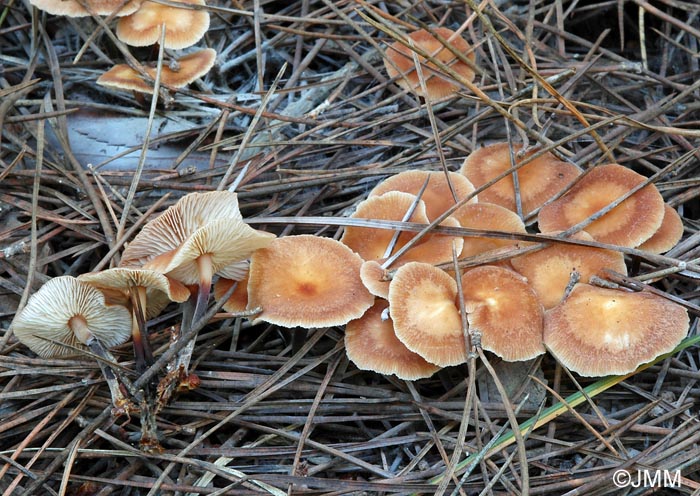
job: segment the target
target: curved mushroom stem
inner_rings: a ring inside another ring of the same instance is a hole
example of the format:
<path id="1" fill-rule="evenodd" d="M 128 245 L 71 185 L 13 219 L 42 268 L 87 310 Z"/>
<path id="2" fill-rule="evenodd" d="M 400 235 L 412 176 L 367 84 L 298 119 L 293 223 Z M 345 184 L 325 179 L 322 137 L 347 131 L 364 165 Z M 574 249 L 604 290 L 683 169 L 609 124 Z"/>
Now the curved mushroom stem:
<path id="1" fill-rule="evenodd" d="M 146 308 L 146 288 L 141 286 L 135 287 L 129 287 L 129 295 L 132 305 L 132 336 L 135 359 L 135 368 L 137 373 L 141 373 L 154 363 L 154 358 L 151 349 L 146 326 L 145 312 Z"/>

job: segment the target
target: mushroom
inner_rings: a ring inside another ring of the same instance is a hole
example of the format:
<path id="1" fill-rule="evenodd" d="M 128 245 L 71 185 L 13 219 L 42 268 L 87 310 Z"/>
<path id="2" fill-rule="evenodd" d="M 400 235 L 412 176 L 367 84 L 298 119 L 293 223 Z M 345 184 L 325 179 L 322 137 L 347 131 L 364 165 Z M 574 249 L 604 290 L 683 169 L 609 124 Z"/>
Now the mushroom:
<path id="1" fill-rule="evenodd" d="M 333 239 L 308 235 L 297 235 L 275 239 L 266 247 L 255 252 L 251 258 L 248 287 L 248 308 L 262 307 L 262 311 L 256 317 L 254 323 L 262 321 L 289 328 L 298 327 L 314 328 L 341 325 L 358 318 L 373 304 L 374 298 L 363 285 L 360 276 L 361 258 L 346 246 Z"/>
<path id="2" fill-rule="evenodd" d="M 546 201 L 561 191 L 580 174 L 579 169 L 570 163 L 558 160 L 552 153 L 546 153 L 516 170 L 521 198 L 522 213 L 527 214 L 542 206 Z M 461 173 L 467 177 L 475 187 L 479 188 L 513 167 L 511 160 L 511 146 L 515 159 L 515 166 L 533 154 L 535 150 L 530 151 L 520 157 L 522 145 L 503 142 L 482 147 L 472 152 L 465 160 L 461 168 Z M 516 212 L 515 186 L 512 173 L 478 194 L 480 202 L 494 203 Z"/>
<path id="3" fill-rule="evenodd" d="M 99 15 L 110 15 L 118 9 L 123 2 L 122 0 L 85 0 L 82 2 L 75 0 L 30 0 L 31 4 L 39 9 L 47 12 L 53 15 L 63 15 L 69 17 L 84 17 L 92 14 Z M 132 0 L 128 2 L 116 12 L 116 16 L 124 16 L 132 14 L 138 10 L 141 4 L 141 0 Z M 88 8 L 86 9 L 81 3 L 85 4 Z"/>
<path id="4" fill-rule="evenodd" d="M 373 196 L 359 203 L 351 218 L 401 221 L 416 201 L 416 197 L 412 194 L 396 191 L 391 191 L 379 196 Z M 394 231 L 386 229 L 348 226 L 340 240 L 367 261 L 373 260 L 378 261 L 388 257 L 387 249 L 394 239 Z M 462 238 L 438 235 L 427 235 L 415 246 L 410 249 L 398 259 L 397 265 L 412 261 L 420 261 L 428 263 L 439 263 L 451 260 L 452 256 L 452 244 L 455 240 L 457 250 L 462 250 Z M 408 221 L 427 224 L 428 220 L 424 202 L 419 201 Z M 406 244 L 416 234 L 408 232 L 402 232 L 395 241 L 394 251 Z M 459 227 L 458 222 L 449 216 L 441 225 L 453 227 Z"/>
<path id="5" fill-rule="evenodd" d="M 377 260 L 363 261 L 360 271 L 360 277 L 363 283 L 370 293 L 387 300 L 389 290 L 390 280 L 387 276 L 387 272 Z"/>
<path id="6" fill-rule="evenodd" d="M 500 267 L 487 265 L 474 268 L 462 275 L 462 284 L 464 299 L 464 307 L 467 313 L 470 332 L 478 331 L 481 335 L 481 344 L 483 348 L 492 352 L 508 361 L 522 361 L 531 359 L 545 352 L 543 345 L 543 309 L 534 290 L 528 285 L 526 279 L 511 270 Z"/>
<path id="7" fill-rule="evenodd" d="M 11 330 L 18 339 L 38 355 L 45 358 L 66 356 L 75 354 L 74 348 L 88 348 L 94 353 L 105 360 L 98 363 L 109 386 L 114 406 L 120 411 L 127 411 L 130 403 L 123 395 L 113 371 L 106 363 L 116 363 L 114 357 L 105 349 L 117 346 L 127 341 L 131 334 L 131 317 L 128 309 L 118 305 L 106 305 L 104 296 L 99 290 L 70 276 L 60 276 L 50 280 L 33 295 L 11 324 Z"/>
<path id="8" fill-rule="evenodd" d="M 480 203 L 466 205 L 455 212 L 453 216 L 462 227 L 473 229 L 499 231 L 507 233 L 526 233 L 525 225 L 519 216 L 512 211 L 496 204 Z M 516 245 L 517 241 L 508 239 L 465 236 L 460 258 L 472 257 L 489 251 Z M 503 264 L 509 268 L 509 264 L 506 260 Z"/>
<path id="9" fill-rule="evenodd" d="M 570 370 L 587 377 L 627 374 L 636 370 L 638 366 L 673 350 L 687 334 L 689 326 L 689 317 L 685 308 L 660 296 L 647 292 L 632 292 L 597 287 L 586 284 L 577 284 L 564 302 L 550 310 L 545 314 L 544 342 L 557 359 Z"/>
<path id="10" fill-rule="evenodd" d="M 666 203 L 664 206 L 664 214 L 661 225 L 657 231 L 648 239 L 638 246 L 638 249 L 658 254 L 667 252 L 673 248 L 680 240 L 683 234 L 683 223 L 681 218 L 677 211 Z"/>
<path id="11" fill-rule="evenodd" d="M 572 272 L 576 272 L 580 277 L 581 282 L 587 283 L 592 276 L 604 277 L 604 269 L 608 268 L 625 275 L 627 271 L 623 254 L 619 252 L 586 246 L 563 243 L 552 243 L 548 247 L 511 259 L 511 263 L 515 270 L 527 278 L 529 283 L 537 294 L 545 309 L 549 309 L 560 303 L 571 281 Z M 594 239 L 585 231 L 581 231 L 569 237 L 572 239 L 591 241 Z M 560 233 L 556 233 L 546 233 L 553 237 Z"/>
<path id="12" fill-rule="evenodd" d="M 445 272 L 429 264 L 416 262 L 410 262 L 400 267 L 393 276 L 389 289 L 389 298 L 390 312 L 397 338 L 410 350 L 420 355 L 429 362 L 439 366 L 457 365 L 467 361 L 467 351 L 459 308 L 456 306 L 457 288 L 456 281 Z"/>
<path id="13" fill-rule="evenodd" d="M 150 317 L 157 315 L 169 301 L 182 302 L 187 301 L 190 296 L 189 290 L 179 282 L 155 271 L 142 269 L 112 268 L 112 269 L 80 275 L 78 279 L 87 283 L 101 290 L 116 290 L 126 294 L 131 304 L 132 332 L 133 342 L 136 360 L 136 371 L 142 372 L 153 363 L 153 359 L 148 340 L 148 335 L 145 322 Z"/>
<path id="14" fill-rule="evenodd" d="M 221 277 L 217 281 L 214 286 L 214 297 L 219 302 L 235 283 L 237 285 L 232 294 L 223 305 L 222 309 L 227 312 L 234 313 L 240 313 L 245 312 L 248 306 L 248 297 L 247 288 L 249 276 L 247 272 L 244 277 L 237 280 Z"/>
<path id="15" fill-rule="evenodd" d="M 446 177 L 445 172 L 412 170 L 393 175 L 381 182 L 370 192 L 369 197 L 379 196 L 391 191 L 400 191 L 414 195 L 417 195 L 427 180 L 427 186 L 419 198 L 425 203 L 427 219 L 432 221 L 449 209 L 458 201 L 474 193 L 474 188 L 470 181 L 463 175 L 453 172 L 448 172 Z M 470 199 L 470 204 L 477 202 L 477 197 Z"/>
<path id="16" fill-rule="evenodd" d="M 541 232 L 563 231 L 583 221 L 627 193 L 642 182 L 647 181 L 645 177 L 623 166 L 616 164 L 608 164 L 595 167 L 568 191 L 565 195 L 541 209 L 538 218 L 539 227 Z M 583 228 L 596 240 L 605 243 L 628 247 L 636 247 L 651 237 L 660 228 L 664 214 L 664 201 L 654 184 L 650 184 L 635 193 L 601 217 Z"/>
<path id="17" fill-rule="evenodd" d="M 182 7 L 168 5 L 145 0 L 137 11 L 130 15 L 120 18 L 117 25 L 116 32 L 117 37 L 126 44 L 139 47 L 153 45 L 159 41 L 161 33 L 161 26 L 165 23 L 165 35 L 164 48 L 181 49 L 194 45 L 201 39 L 208 29 L 210 20 L 208 11 L 203 8 L 193 8 L 189 6 L 205 7 L 205 0 L 178 0 Z"/>
<path id="18" fill-rule="evenodd" d="M 184 56 L 177 60 L 177 71 L 164 64 L 161 70 L 161 83 L 166 86 L 177 88 L 183 87 L 208 73 L 215 63 L 216 51 L 208 48 Z M 97 79 L 97 84 L 115 89 L 128 90 L 144 93 L 153 94 L 154 87 L 150 82 L 143 79 L 139 73 L 126 64 L 117 64 Z M 153 67 L 146 67 L 144 71 L 155 80 L 157 68 Z"/>
<path id="19" fill-rule="evenodd" d="M 394 375 L 401 379 L 408 380 L 415 380 L 429 377 L 441 368 L 430 363 L 416 353 L 412 352 L 396 337 L 391 319 L 382 320 L 382 313 L 388 308 L 388 302 L 380 300 L 373 306 L 360 318 L 349 322 L 346 326 L 344 339 L 347 356 L 359 369 L 372 371 L 387 375 Z"/>
<path id="20" fill-rule="evenodd" d="M 416 55 L 421 67 L 427 91 L 427 97 L 423 92 L 413 58 L 414 50 L 400 42 L 396 41 L 386 49 L 384 62 L 387 73 L 390 78 L 396 78 L 396 83 L 405 90 L 413 90 L 420 96 L 432 100 L 440 99 L 451 95 L 461 87 L 446 75 L 432 62 L 420 55 Z M 463 55 L 473 63 L 475 56 L 469 44 L 459 35 L 446 27 L 434 27 L 433 32 L 446 41 L 448 46 L 444 45 L 439 39 L 423 28 L 407 35 L 407 40 L 423 51 L 432 55 L 434 59 L 450 67 L 465 80 L 470 81 L 474 80 L 474 72 L 471 66 L 455 56 L 452 50 Z"/>

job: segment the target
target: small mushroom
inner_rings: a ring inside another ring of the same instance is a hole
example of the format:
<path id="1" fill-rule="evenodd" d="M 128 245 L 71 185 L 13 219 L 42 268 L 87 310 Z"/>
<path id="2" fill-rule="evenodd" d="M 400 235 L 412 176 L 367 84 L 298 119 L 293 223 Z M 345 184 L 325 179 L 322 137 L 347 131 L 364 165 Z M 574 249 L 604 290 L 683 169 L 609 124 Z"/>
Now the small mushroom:
<path id="1" fill-rule="evenodd" d="M 346 246 L 333 239 L 308 235 L 297 235 L 275 239 L 266 247 L 255 252 L 251 258 L 248 287 L 248 308 L 262 307 L 262 311 L 256 317 L 255 322 L 262 321 L 290 328 L 297 327 L 314 328 L 341 325 L 358 318 L 373 304 L 374 298 L 363 285 L 360 276 L 361 258 Z"/>
<path id="2" fill-rule="evenodd" d="M 449 366 L 464 363 L 467 359 L 467 352 L 459 309 L 456 304 L 457 290 L 456 281 L 445 272 L 429 264 L 414 262 L 410 262 L 399 268 L 392 279 L 389 289 L 390 312 L 397 338 L 410 350 L 420 355 L 429 362 L 439 366 Z"/>
<path id="3" fill-rule="evenodd" d="M 474 268 L 462 275 L 462 284 L 465 308 L 469 324 L 470 332 L 478 331 L 481 335 L 481 344 L 483 348 L 492 352 L 508 361 L 522 361 L 531 359 L 545 352 L 543 344 L 543 309 L 534 291 L 523 277 L 511 270 L 500 267 L 487 265 Z"/>
<path id="4" fill-rule="evenodd" d="M 449 184 L 445 172 L 414 170 L 410 170 L 391 176 L 378 184 L 370 193 L 369 197 L 379 196 L 391 191 L 400 191 L 414 195 L 417 195 L 427 180 L 427 185 L 420 198 L 425 203 L 427 219 L 431 222 L 456 203 L 453 190 L 458 201 L 474 193 L 474 187 L 465 176 L 454 172 L 448 172 Z M 477 198 L 473 197 L 469 204 L 476 203 Z"/>
<path id="5" fill-rule="evenodd" d="M 681 218 L 677 211 L 666 203 L 664 206 L 664 214 L 661 225 L 657 231 L 648 239 L 637 248 L 639 249 L 658 254 L 667 252 L 673 248 L 680 240 L 683 234 L 683 223 Z"/>
<path id="6" fill-rule="evenodd" d="M 38 355 L 45 358 L 66 356 L 75 354 L 74 348 L 88 348 L 108 363 L 116 361 L 106 349 L 125 343 L 131 335 L 131 317 L 128 309 L 118 305 L 106 305 L 104 296 L 99 290 L 70 276 L 60 276 L 50 280 L 33 295 L 11 324 L 11 330 L 18 339 Z M 127 409 L 128 401 L 121 392 L 113 370 L 100 360 L 99 365 L 109 385 L 114 406 L 119 410 Z"/>
<path id="7" fill-rule="evenodd" d="M 396 337 L 391 319 L 382 320 L 382 314 L 387 308 L 389 304 L 385 301 L 379 301 L 361 317 L 348 323 L 345 330 L 345 347 L 348 358 L 360 369 L 372 371 L 387 375 L 394 375 L 401 379 L 408 380 L 415 380 L 429 377 L 439 370 L 438 366 L 431 364 L 419 355 L 411 351 Z"/>
<path id="8" fill-rule="evenodd" d="M 580 174 L 579 168 L 569 163 L 560 160 L 550 153 L 546 153 L 516 170 L 517 174 L 523 214 L 527 214 L 542 206 L 549 199 L 561 191 Z M 534 154 L 535 149 L 519 157 L 523 145 L 502 142 L 482 147 L 472 152 L 464 161 L 461 171 L 477 189 L 512 168 L 511 157 L 511 146 L 516 158 L 515 165 L 519 164 L 526 158 Z M 512 173 L 490 186 L 479 194 L 479 201 L 497 204 L 515 212 L 516 208 L 515 189 Z"/>
<path id="9" fill-rule="evenodd" d="M 565 195 L 541 209 L 538 218 L 539 227 L 541 232 L 563 231 L 583 221 L 627 193 L 647 179 L 643 176 L 621 165 L 615 164 L 609 164 L 596 167 L 571 188 Z M 628 247 L 636 247 L 651 237 L 660 228 L 664 214 L 664 201 L 654 184 L 649 184 L 628 198 L 601 217 L 583 228 L 596 240 L 605 243 Z"/>
<path id="10" fill-rule="evenodd" d="M 194 45 L 201 39 L 208 29 L 210 20 L 208 11 L 203 8 L 191 8 L 190 5 L 204 7 L 205 0 L 177 0 L 183 7 L 168 5 L 145 0 L 137 11 L 130 15 L 120 18 L 116 30 L 117 37 L 126 44 L 139 47 L 153 45 L 159 41 L 161 34 L 161 26 L 165 23 L 165 35 L 164 48 L 181 49 Z"/>
<path id="11" fill-rule="evenodd" d="M 363 283 L 370 293 L 384 299 L 388 299 L 388 296 L 390 281 L 387 277 L 387 271 L 382 267 L 378 261 L 371 260 L 363 262 L 360 271 L 360 276 Z"/>
<path id="12" fill-rule="evenodd" d="M 161 83 L 167 86 L 178 88 L 184 87 L 208 73 L 215 63 L 216 51 L 208 48 L 184 56 L 178 60 L 178 70 L 176 71 L 164 65 L 161 71 Z M 97 79 L 97 84 L 119 90 L 129 90 L 144 93 L 153 94 L 154 87 L 150 82 L 143 79 L 139 73 L 126 64 L 117 64 Z M 146 67 L 145 71 L 151 78 L 155 79 L 157 70 L 155 67 Z"/>
<path id="13" fill-rule="evenodd" d="M 561 243 L 553 243 L 546 248 L 511 259 L 511 263 L 516 271 L 526 277 L 538 296 L 545 309 L 549 309 L 560 303 L 570 283 L 573 271 L 578 274 L 581 282 L 588 283 L 592 276 L 604 277 L 604 269 L 611 269 L 626 276 L 627 272 L 623 254 L 619 252 L 599 248 Z M 592 237 L 585 231 L 581 231 L 571 236 L 571 239 L 593 241 Z M 546 233 L 553 236 L 559 233 Z"/>
<path id="14" fill-rule="evenodd" d="M 662 297 L 648 292 L 630 292 L 597 287 L 586 284 L 577 284 L 565 301 L 547 312 L 545 317 L 544 342 L 561 363 L 570 370 L 583 376 L 592 377 L 626 374 L 635 371 L 638 366 L 673 350 L 687 334 L 689 326 L 689 317 L 685 308 Z"/>
<path id="15" fill-rule="evenodd" d="M 413 57 L 413 50 L 397 41 L 387 47 L 384 63 L 389 78 L 396 78 L 396 82 L 401 88 L 414 91 L 421 97 L 426 97 L 430 100 L 437 100 L 451 95 L 461 87 L 434 64 L 421 55 L 417 56 L 426 85 L 427 95 L 423 93 Z M 448 66 L 465 80 L 470 81 L 474 80 L 474 72 L 470 65 L 462 61 L 446 46 L 436 37 L 424 28 L 411 33 L 407 37 L 415 46 L 430 54 L 438 61 Z M 474 61 L 475 55 L 469 44 L 459 35 L 446 27 L 436 27 L 432 29 L 438 36 L 443 38 L 454 51 L 463 55 L 467 60 Z"/>

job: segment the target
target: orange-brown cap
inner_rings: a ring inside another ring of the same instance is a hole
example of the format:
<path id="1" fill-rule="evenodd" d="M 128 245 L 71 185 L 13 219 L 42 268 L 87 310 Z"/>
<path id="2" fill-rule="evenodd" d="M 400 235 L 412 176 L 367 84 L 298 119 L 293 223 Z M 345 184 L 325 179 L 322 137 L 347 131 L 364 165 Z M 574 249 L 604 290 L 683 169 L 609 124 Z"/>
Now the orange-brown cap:
<path id="1" fill-rule="evenodd" d="M 390 78 L 397 78 L 396 83 L 404 89 L 413 90 L 420 96 L 426 97 L 423 93 L 415 66 L 411 49 L 397 41 L 388 47 L 385 54 L 385 67 Z M 408 35 L 409 39 L 418 47 L 430 54 L 439 61 L 449 66 L 465 80 L 470 81 L 474 80 L 474 72 L 470 66 L 457 58 L 450 49 L 441 43 L 438 39 L 425 29 L 421 29 Z M 424 57 L 417 55 L 428 93 L 427 98 L 431 100 L 435 100 L 446 97 L 458 90 L 460 86 L 456 83 L 433 63 L 428 61 Z M 442 27 L 437 27 L 432 30 L 439 36 L 445 39 L 455 52 L 462 54 L 473 63 L 475 56 L 470 45 L 460 36 L 450 29 Z"/>
<path id="2" fill-rule="evenodd" d="M 360 270 L 360 276 L 363 283 L 370 293 L 384 299 L 388 299 L 388 296 L 390 281 L 387 277 L 387 271 L 382 267 L 378 261 L 371 260 L 369 261 L 364 261 Z"/>
<path id="3" fill-rule="evenodd" d="M 610 250 L 562 243 L 553 243 L 546 248 L 511 259 L 511 263 L 517 272 L 526 277 L 538 296 L 545 309 L 549 309 L 560 303 L 571 280 L 571 273 L 575 270 L 580 276 L 580 281 L 586 283 L 594 276 L 605 276 L 604 269 L 608 268 L 622 274 L 627 274 L 627 270 L 622 253 Z M 581 231 L 571 236 L 571 239 L 593 241 L 592 237 L 585 231 Z M 553 236 L 558 233 L 546 233 Z"/>
<path id="4" fill-rule="evenodd" d="M 471 331 L 479 331 L 481 335 L 481 344 L 483 348 L 492 352 L 508 361 L 521 361 L 530 359 L 546 352 L 543 343 L 543 309 L 536 294 L 523 277 L 511 270 L 500 267 L 487 265 L 474 268 L 462 276 L 462 285 L 464 297 L 464 304 Z"/>
<path id="5" fill-rule="evenodd" d="M 449 172 L 447 177 L 444 172 L 413 170 L 393 175 L 378 184 L 370 193 L 369 197 L 379 196 L 391 191 L 400 191 L 416 195 L 428 180 L 427 186 L 421 196 L 421 200 L 425 203 L 427 217 L 431 222 L 454 205 L 455 201 L 450 187 L 450 183 L 459 201 L 473 193 L 474 187 L 466 177 L 454 172 Z M 477 199 L 475 196 L 469 203 L 476 203 Z"/>
<path id="6" fill-rule="evenodd" d="M 205 0 L 177 0 L 185 7 L 175 7 L 146 0 L 136 12 L 119 20 L 116 30 L 117 37 L 126 44 L 133 46 L 149 46 L 158 42 L 161 34 L 161 25 L 166 24 L 164 48 L 181 49 L 186 48 L 195 44 L 203 37 L 209 26 L 209 14 L 207 10 L 188 8 L 188 5 L 205 6 Z"/>
<path id="7" fill-rule="evenodd" d="M 47 12 L 53 15 L 64 15 L 68 17 L 83 17 L 91 15 L 89 11 L 85 8 L 76 0 L 30 0 L 31 4 L 39 9 Z M 85 4 L 87 5 L 91 12 L 97 15 L 111 15 L 121 4 L 123 0 L 85 0 Z M 117 12 L 116 16 L 124 16 L 129 15 L 138 10 L 142 0 L 131 0 Z"/>
<path id="8" fill-rule="evenodd" d="M 544 232 L 561 231 L 579 223 L 625 194 L 644 181 L 645 177 L 623 166 L 616 164 L 608 164 L 595 167 L 563 196 L 540 210 L 538 220 L 540 231 Z M 619 246 L 636 247 L 651 237 L 660 228 L 664 214 L 664 200 L 654 185 L 650 184 L 637 192 L 602 217 L 583 228 L 598 241 Z"/>
<path id="9" fill-rule="evenodd" d="M 327 238 L 309 235 L 299 235 L 275 239 L 267 247 L 255 252 L 251 258 L 248 287 L 249 308 L 262 307 L 262 312 L 256 316 L 256 321 L 263 321 L 286 327 L 300 326 L 310 328 L 341 325 L 358 318 L 373 304 L 374 298 L 363 285 L 360 276 L 361 258 L 340 242 Z"/>
<path id="10" fill-rule="evenodd" d="M 467 352 L 459 309 L 456 305 L 457 288 L 456 281 L 445 272 L 440 269 L 425 263 L 412 262 L 404 265 L 397 270 L 390 284 L 389 295 L 390 312 L 396 336 L 410 350 L 417 353 L 428 361 L 440 366 L 455 365 L 466 362 Z"/>
<path id="11" fill-rule="evenodd" d="M 545 343 L 558 360 L 570 370 L 589 377 L 625 374 L 634 371 L 638 366 L 673 350 L 687 334 L 689 326 L 688 313 L 683 307 L 664 298 L 648 292 L 630 292 L 601 288 L 579 283 L 564 302 L 546 313 L 544 337 Z"/>
<path id="12" fill-rule="evenodd" d="M 460 209 L 453 215 L 462 227 L 474 229 L 516 233 L 526 233 L 525 225 L 519 216 L 514 212 L 496 204 L 480 203 L 466 205 Z M 492 250 L 517 244 L 516 240 L 467 236 L 469 237 L 464 237 L 464 243 L 460 258 L 471 257 Z"/>
<path id="13" fill-rule="evenodd" d="M 561 191 L 580 174 L 578 168 L 570 163 L 558 160 L 552 153 L 546 153 L 517 170 L 522 209 L 524 215 L 540 207 L 549 199 Z M 512 167 L 509 144 L 504 142 L 481 147 L 470 154 L 462 165 L 461 172 L 478 188 L 489 182 Z M 479 194 L 479 200 L 499 205 L 516 212 L 515 189 L 512 174 L 498 181 Z M 516 156 L 516 165 L 535 152 L 534 150 L 525 154 L 518 160 L 517 153 L 522 149 L 522 145 L 515 144 L 511 146 Z"/>
<path id="14" fill-rule="evenodd" d="M 680 240 L 683 234 L 683 224 L 680 216 L 677 211 L 667 204 L 664 204 L 664 214 L 661 225 L 657 231 L 648 239 L 637 248 L 653 253 L 664 253 L 672 249 Z"/>
<path id="15" fill-rule="evenodd" d="M 348 358 L 359 368 L 363 370 L 369 370 L 387 375 L 396 375 L 399 379 L 414 380 L 430 377 L 440 368 L 428 362 L 418 354 L 411 351 L 396 337 L 391 319 L 382 320 L 382 312 L 388 307 L 388 303 L 384 301 L 379 301 L 361 317 L 346 324 L 345 334 L 345 347 Z"/>
<path id="16" fill-rule="evenodd" d="M 391 191 L 379 196 L 373 196 L 359 203 L 351 218 L 386 220 L 395 220 L 400 221 L 416 200 L 415 195 L 397 191 Z M 394 230 L 347 226 L 340 241 L 361 256 L 365 260 L 380 260 L 385 258 L 385 252 L 394 235 Z M 422 240 L 398 259 L 397 265 L 412 261 L 420 261 L 428 263 L 439 263 L 451 260 L 452 256 L 452 243 L 455 241 L 458 252 L 462 249 L 462 238 L 437 235 L 426 235 Z M 419 201 L 409 220 L 416 223 L 428 223 L 424 202 Z M 411 232 L 403 232 L 397 239 L 393 252 L 404 246 L 416 234 Z M 448 217 L 441 225 L 452 227 L 459 227 L 458 221 Z"/>
<path id="17" fill-rule="evenodd" d="M 163 66 L 161 72 L 161 81 L 164 85 L 176 88 L 184 87 L 204 75 L 213 67 L 216 56 L 215 50 L 207 48 L 184 56 L 177 61 L 176 70 L 168 66 Z M 125 64 L 117 64 L 98 78 L 97 83 L 110 88 L 142 92 L 152 94 L 154 88 L 152 84 L 141 77 L 139 73 Z M 146 72 L 155 80 L 157 69 L 153 67 L 145 67 Z"/>
<path id="18" fill-rule="evenodd" d="M 214 286 L 214 295 L 217 301 L 221 300 L 234 284 L 238 284 L 229 298 L 223 305 L 223 310 L 234 313 L 243 312 L 248 308 L 248 295 L 247 291 L 248 279 L 247 273 L 244 278 L 238 281 L 225 278 L 219 278 Z"/>

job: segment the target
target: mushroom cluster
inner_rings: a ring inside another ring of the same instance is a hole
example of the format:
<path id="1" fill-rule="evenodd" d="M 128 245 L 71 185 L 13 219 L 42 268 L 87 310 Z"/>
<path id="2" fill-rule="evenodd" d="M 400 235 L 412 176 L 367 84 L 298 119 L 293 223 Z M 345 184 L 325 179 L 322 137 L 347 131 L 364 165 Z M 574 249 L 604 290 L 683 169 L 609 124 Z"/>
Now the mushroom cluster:
<path id="1" fill-rule="evenodd" d="M 443 226 L 457 226 L 476 230 L 463 238 L 431 233 L 395 258 L 390 255 L 408 243 L 415 233 L 349 226 L 341 240 L 363 258 L 361 281 L 379 299 L 368 313 L 346 325 L 346 353 L 358 367 L 409 379 L 428 377 L 441 367 L 466 362 L 470 337 L 478 334 L 481 346 L 509 362 L 534 358 L 549 349 L 563 364 L 582 375 L 593 376 L 628 373 L 657 356 L 672 350 L 688 332 L 688 312 L 681 306 L 653 293 L 601 288 L 590 283 L 612 271 L 628 275 L 623 253 L 614 246 L 623 246 L 658 253 L 671 249 L 680 239 L 683 230 L 677 212 L 664 203 L 657 189 L 640 175 L 614 163 L 595 167 L 584 174 L 573 164 L 557 159 L 552 153 L 535 153 L 503 142 L 480 148 L 466 158 L 459 174 L 418 171 L 403 172 L 382 181 L 356 209 L 353 218 L 408 221 L 425 225 L 440 217 Z M 521 242 L 527 232 L 523 220 L 537 213 L 544 243 Z M 463 271 L 458 281 L 450 263 L 454 249 Z M 662 318 L 650 316 L 656 311 Z"/>
<path id="2" fill-rule="evenodd" d="M 158 43 L 164 30 L 163 48 L 180 50 L 188 48 L 200 41 L 209 28 L 210 18 L 204 0 L 180 0 L 166 4 L 147 0 L 39 0 L 29 0 L 32 5 L 51 14 L 73 17 L 98 16 L 117 16 L 116 37 L 127 45 L 138 47 L 154 45 Z M 164 65 L 161 72 L 161 83 L 169 87 L 180 88 L 186 86 L 207 73 L 214 65 L 216 54 L 214 49 L 203 49 L 185 55 Z M 114 89 L 129 90 L 144 93 L 153 93 L 154 87 L 151 81 L 144 78 L 142 74 L 148 75 L 150 79 L 155 79 L 156 71 L 154 64 L 146 63 L 143 73 L 126 64 L 117 64 L 98 78 L 97 83 Z"/>

